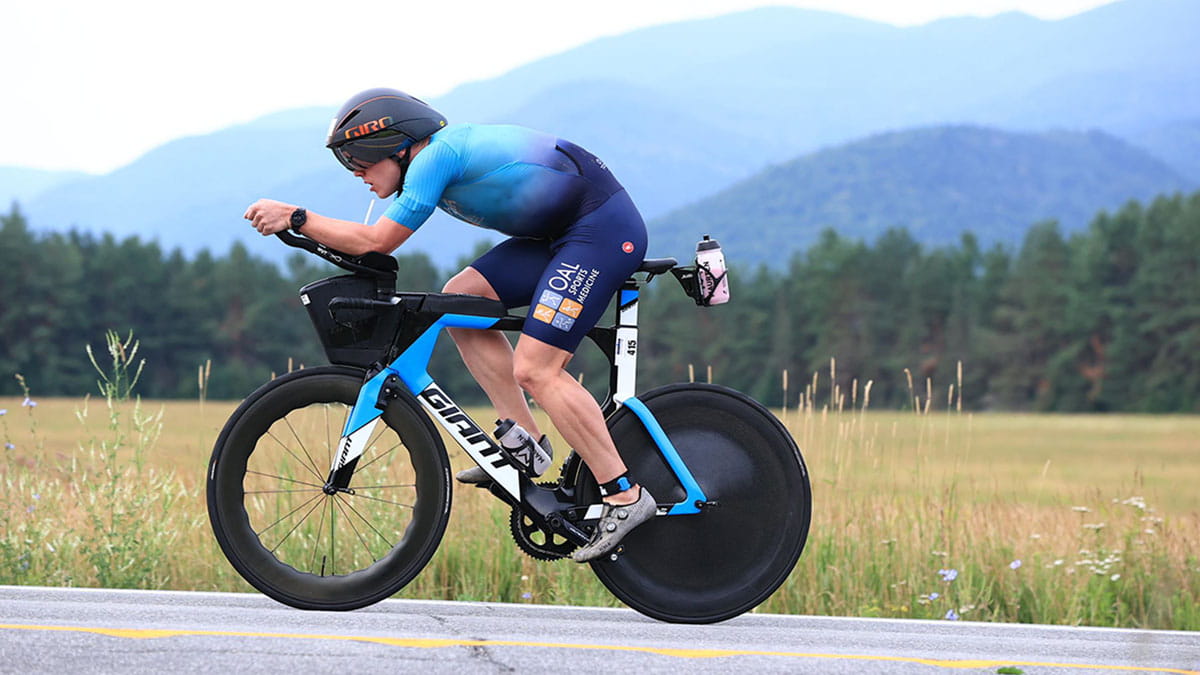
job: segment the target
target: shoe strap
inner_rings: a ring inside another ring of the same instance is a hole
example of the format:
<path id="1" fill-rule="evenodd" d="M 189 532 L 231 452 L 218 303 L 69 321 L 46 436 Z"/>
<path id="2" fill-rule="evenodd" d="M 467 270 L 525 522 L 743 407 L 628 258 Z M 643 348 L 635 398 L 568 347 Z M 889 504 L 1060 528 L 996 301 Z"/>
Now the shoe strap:
<path id="1" fill-rule="evenodd" d="M 628 472 L 625 472 L 612 480 L 599 485 L 600 492 L 602 497 L 606 497 L 623 492 L 632 488 L 633 484 L 628 477 Z"/>

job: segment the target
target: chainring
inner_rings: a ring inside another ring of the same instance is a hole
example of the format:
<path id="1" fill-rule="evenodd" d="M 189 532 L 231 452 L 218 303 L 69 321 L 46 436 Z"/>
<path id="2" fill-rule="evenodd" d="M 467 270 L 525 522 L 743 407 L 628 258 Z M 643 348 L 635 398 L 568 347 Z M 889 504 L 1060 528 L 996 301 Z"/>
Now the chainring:
<path id="1" fill-rule="evenodd" d="M 510 527 L 512 536 L 519 549 L 534 559 L 541 561 L 551 561 L 561 559 L 568 556 L 577 548 L 576 544 L 553 532 L 537 525 L 518 508 L 514 507 L 511 511 L 510 518 Z M 543 483 L 542 487 L 554 487 L 558 483 Z"/>

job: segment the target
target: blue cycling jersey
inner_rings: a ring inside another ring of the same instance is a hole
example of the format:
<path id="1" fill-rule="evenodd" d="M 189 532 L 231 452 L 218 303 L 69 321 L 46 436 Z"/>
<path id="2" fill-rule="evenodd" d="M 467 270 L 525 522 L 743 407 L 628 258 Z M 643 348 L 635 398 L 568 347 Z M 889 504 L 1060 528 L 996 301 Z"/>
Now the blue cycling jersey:
<path id="1" fill-rule="evenodd" d="M 550 135 L 517 126 L 458 124 L 439 130 L 410 163 L 401 192 L 384 216 L 415 231 L 437 207 L 464 221 L 511 236 L 472 263 L 507 307 L 530 306 L 522 333 L 572 353 L 625 280 L 639 265 L 645 253 L 647 231 L 635 205 L 601 160 L 580 147 Z"/>
<path id="2" fill-rule="evenodd" d="M 413 158 L 406 175 L 402 191 L 383 215 L 416 231 L 437 207 L 466 222 L 517 237 L 555 237 L 593 205 L 596 182 L 583 177 L 591 173 L 561 147 L 558 139 L 551 135 L 518 126 L 457 124 L 440 130 L 431 137 L 430 143 Z M 621 188 L 614 181 L 612 186 L 603 186 L 602 195 L 607 196 Z"/>

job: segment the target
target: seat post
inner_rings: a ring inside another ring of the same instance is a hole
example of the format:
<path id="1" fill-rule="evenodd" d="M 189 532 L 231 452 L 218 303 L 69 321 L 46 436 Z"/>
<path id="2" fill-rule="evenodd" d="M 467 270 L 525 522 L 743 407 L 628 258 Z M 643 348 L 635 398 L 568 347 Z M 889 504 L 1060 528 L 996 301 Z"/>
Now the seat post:
<path id="1" fill-rule="evenodd" d="M 640 293 L 640 281 L 631 275 L 623 284 L 618 294 L 617 313 L 615 326 L 616 332 L 613 356 L 613 366 L 610 377 L 610 389 L 612 401 L 619 405 L 626 399 L 636 395 L 637 350 L 638 344 L 638 301 Z"/>

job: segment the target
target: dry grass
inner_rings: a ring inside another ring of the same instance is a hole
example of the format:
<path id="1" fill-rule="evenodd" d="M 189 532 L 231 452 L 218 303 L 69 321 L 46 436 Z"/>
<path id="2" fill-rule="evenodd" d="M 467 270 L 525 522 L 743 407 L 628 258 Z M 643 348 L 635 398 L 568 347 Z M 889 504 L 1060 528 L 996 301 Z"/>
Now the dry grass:
<path id="1" fill-rule="evenodd" d="M 785 419 L 807 457 L 814 493 L 814 516 L 809 545 L 791 579 L 763 606 L 764 611 L 937 618 L 956 615 L 965 619 L 1200 629 L 1200 494 L 1194 487 L 1200 478 L 1200 417 L 1092 416 L 932 413 L 924 414 L 850 411 L 789 409 Z M 103 399 L 38 399 L 36 408 L 11 398 L 0 400 L 4 460 L 0 467 L 0 583 L 93 585 L 208 590 L 249 590 L 223 559 L 208 528 L 204 500 L 204 473 L 212 442 L 235 404 L 227 402 L 130 402 L 109 408 Z M 506 510 L 480 490 L 456 488 L 454 510 L 441 550 L 402 596 L 612 605 L 613 601 L 586 568 L 566 562 L 540 564 L 521 555 L 508 539 Z M 456 469 L 468 460 L 455 448 L 450 448 Z"/>

